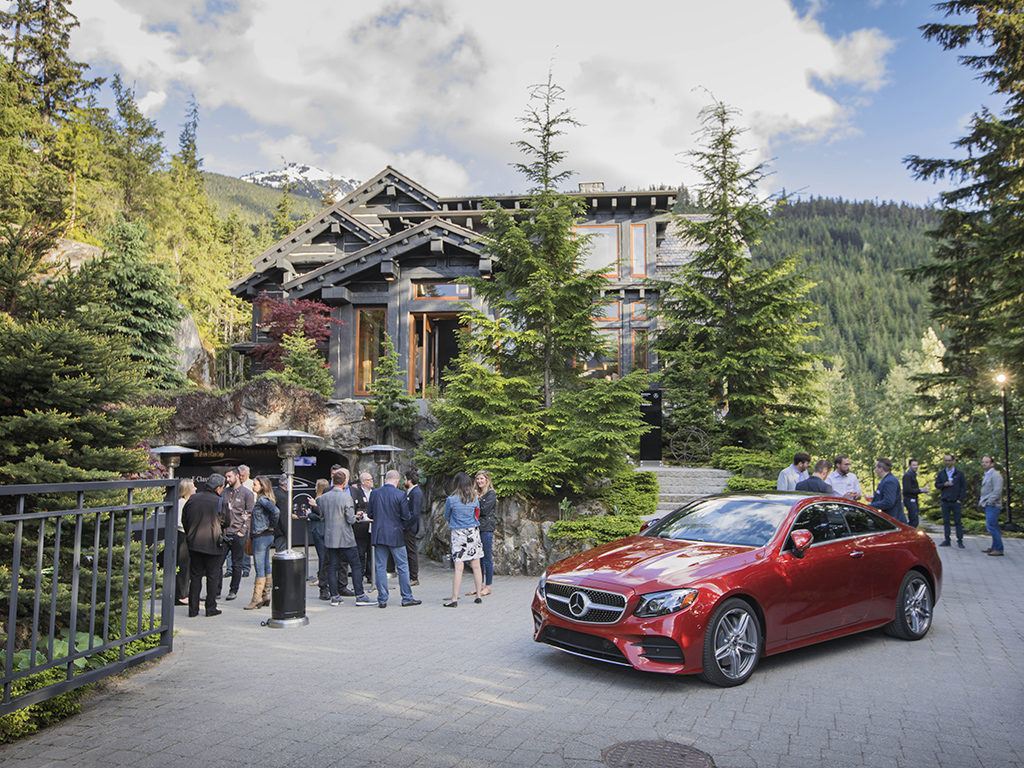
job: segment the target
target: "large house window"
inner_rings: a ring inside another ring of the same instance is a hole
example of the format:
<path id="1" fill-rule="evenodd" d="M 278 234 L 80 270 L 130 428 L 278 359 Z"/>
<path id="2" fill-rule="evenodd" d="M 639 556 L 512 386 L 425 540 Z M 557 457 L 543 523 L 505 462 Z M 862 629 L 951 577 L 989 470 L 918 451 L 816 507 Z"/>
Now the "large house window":
<path id="1" fill-rule="evenodd" d="M 631 225 L 631 275 L 634 277 L 642 277 L 646 276 L 647 265 L 646 260 L 646 230 L 645 225 Z"/>
<path id="2" fill-rule="evenodd" d="M 648 331 L 644 329 L 637 329 L 632 332 L 632 359 L 631 370 L 643 370 L 645 371 L 649 369 L 649 358 Z"/>
<path id="3" fill-rule="evenodd" d="M 386 324 L 386 308 L 382 307 L 359 308 L 356 317 L 356 346 L 355 395 L 369 395 L 375 369 L 384 353 L 383 348 Z"/>
<path id="4" fill-rule="evenodd" d="M 595 305 L 592 310 L 591 319 L 596 322 L 613 322 L 619 320 L 619 302 L 613 301 L 607 304 Z"/>
<path id="5" fill-rule="evenodd" d="M 469 300 L 472 294 L 470 286 L 456 283 L 429 282 L 414 283 L 414 299 Z"/>
<path id="6" fill-rule="evenodd" d="M 618 225 L 582 225 L 575 228 L 578 233 L 589 236 L 589 252 L 586 257 L 584 267 L 588 270 L 594 270 L 609 278 L 617 278 L 619 260 Z"/>
<path id="7" fill-rule="evenodd" d="M 597 331 L 605 343 L 606 348 L 605 353 L 596 355 L 587 362 L 584 367 L 586 377 L 593 378 L 618 379 L 620 370 L 620 331 L 615 328 Z"/>

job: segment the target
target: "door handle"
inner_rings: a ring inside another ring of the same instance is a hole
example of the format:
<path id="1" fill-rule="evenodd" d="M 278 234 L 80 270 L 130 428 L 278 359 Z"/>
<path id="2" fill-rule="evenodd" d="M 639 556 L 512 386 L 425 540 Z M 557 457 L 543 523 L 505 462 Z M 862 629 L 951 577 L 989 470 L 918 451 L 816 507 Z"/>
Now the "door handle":
<path id="1" fill-rule="evenodd" d="M 854 550 L 852 551 L 851 551 L 849 556 L 852 558 L 859 558 L 863 557 L 864 553 L 863 551 L 858 550 Z"/>

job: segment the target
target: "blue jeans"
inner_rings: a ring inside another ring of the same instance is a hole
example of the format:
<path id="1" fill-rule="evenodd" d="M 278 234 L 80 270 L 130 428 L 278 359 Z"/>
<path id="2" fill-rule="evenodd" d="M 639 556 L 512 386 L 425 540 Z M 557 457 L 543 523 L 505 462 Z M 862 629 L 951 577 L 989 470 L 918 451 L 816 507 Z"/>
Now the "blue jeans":
<path id="1" fill-rule="evenodd" d="M 910 498 L 906 496 L 903 500 L 908 520 L 907 521 L 910 526 L 916 528 L 919 523 L 919 501 L 916 497 Z"/>
<path id="2" fill-rule="evenodd" d="M 483 548 L 483 556 L 481 561 L 485 586 L 491 586 L 493 579 L 493 547 L 494 531 L 481 531 L 480 535 Z"/>
<path id="3" fill-rule="evenodd" d="M 327 558 L 325 552 L 324 536 L 321 527 L 322 524 L 316 524 L 310 523 L 307 528 L 317 554 L 318 561 L 317 580 L 323 586 L 327 580 Z"/>
<path id="4" fill-rule="evenodd" d="M 376 543 L 373 547 L 375 566 L 375 575 L 378 604 L 386 604 L 389 597 L 386 568 L 389 553 L 393 558 L 399 578 L 400 591 L 403 602 L 414 600 L 411 588 L 406 546 L 390 546 Z"/>
<path id="5" fill-rule="evenodd" d="M 955 526 L 957 542 L 962 543 L 964 534 L 962 522 L 962 506 L 961 502 L 957 502 L 941 501 L 941 511 L 943 520 L 944 532 L 944 542 L 949 543 L 951 530 L 950 521 L 951 515 Z"/>
<path id="6" fill-rule="evenodd" d="M 264 578 L 271 574 L 271 560 L 270 549 L 273 543 L 274 537 L 272 532 L 267 534 L 258 536 L 252 538 L 253 559 L 257 578 Z"/>
<path id="7" fill-rule="evenodd" d="M 992 535 L 992 544 L 991 549 L 999 552 L 1003 552 L 1003 544 L 998 522 L 1000 512 L 1000 508 L 996 506 L 985 506 L 984 509 L 987 530 Z"/>

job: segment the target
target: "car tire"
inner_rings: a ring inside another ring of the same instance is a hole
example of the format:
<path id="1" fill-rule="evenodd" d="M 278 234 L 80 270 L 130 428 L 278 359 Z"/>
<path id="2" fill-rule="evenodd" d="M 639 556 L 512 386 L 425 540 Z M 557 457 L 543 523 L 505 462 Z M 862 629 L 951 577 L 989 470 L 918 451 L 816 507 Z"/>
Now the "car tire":
<path id="1" fill-rule="evenodd" d="M 712 684 L 724 687 L 736 686 L 745 682 L 755 670 L 761 654 L 762 642 L 761 625 L 755 612 L 747 602 L 738 598 L 731 598 L 719 605 L 712 617 L 705 634 L 703 656 L 703 678 Z"/>
<path id="2" fill-rule="evenodd" d="M 934 604 L 932 589 L 926 577 L 918 571 L 912 569 L 903 578 L 898 592 L 895 619 L 885 627 L 886 632 L 901 639 L 913 641 L 923 638 L 929 630 L 932 623 Z"/>

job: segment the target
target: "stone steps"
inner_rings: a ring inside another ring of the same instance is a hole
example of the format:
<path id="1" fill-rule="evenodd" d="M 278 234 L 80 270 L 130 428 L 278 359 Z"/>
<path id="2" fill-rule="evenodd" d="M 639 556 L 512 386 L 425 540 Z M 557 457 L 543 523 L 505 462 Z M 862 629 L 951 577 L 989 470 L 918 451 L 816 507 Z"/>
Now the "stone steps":
<path id="1" fill-rule="evenodd" d="M 722 492 L 731 473 L 726 471 L 703 467 L 640 466 L 640 470 L 654 472 L 659 482 L 659 497 L 656 516 L 661 516 L 693 500 Z"/>

